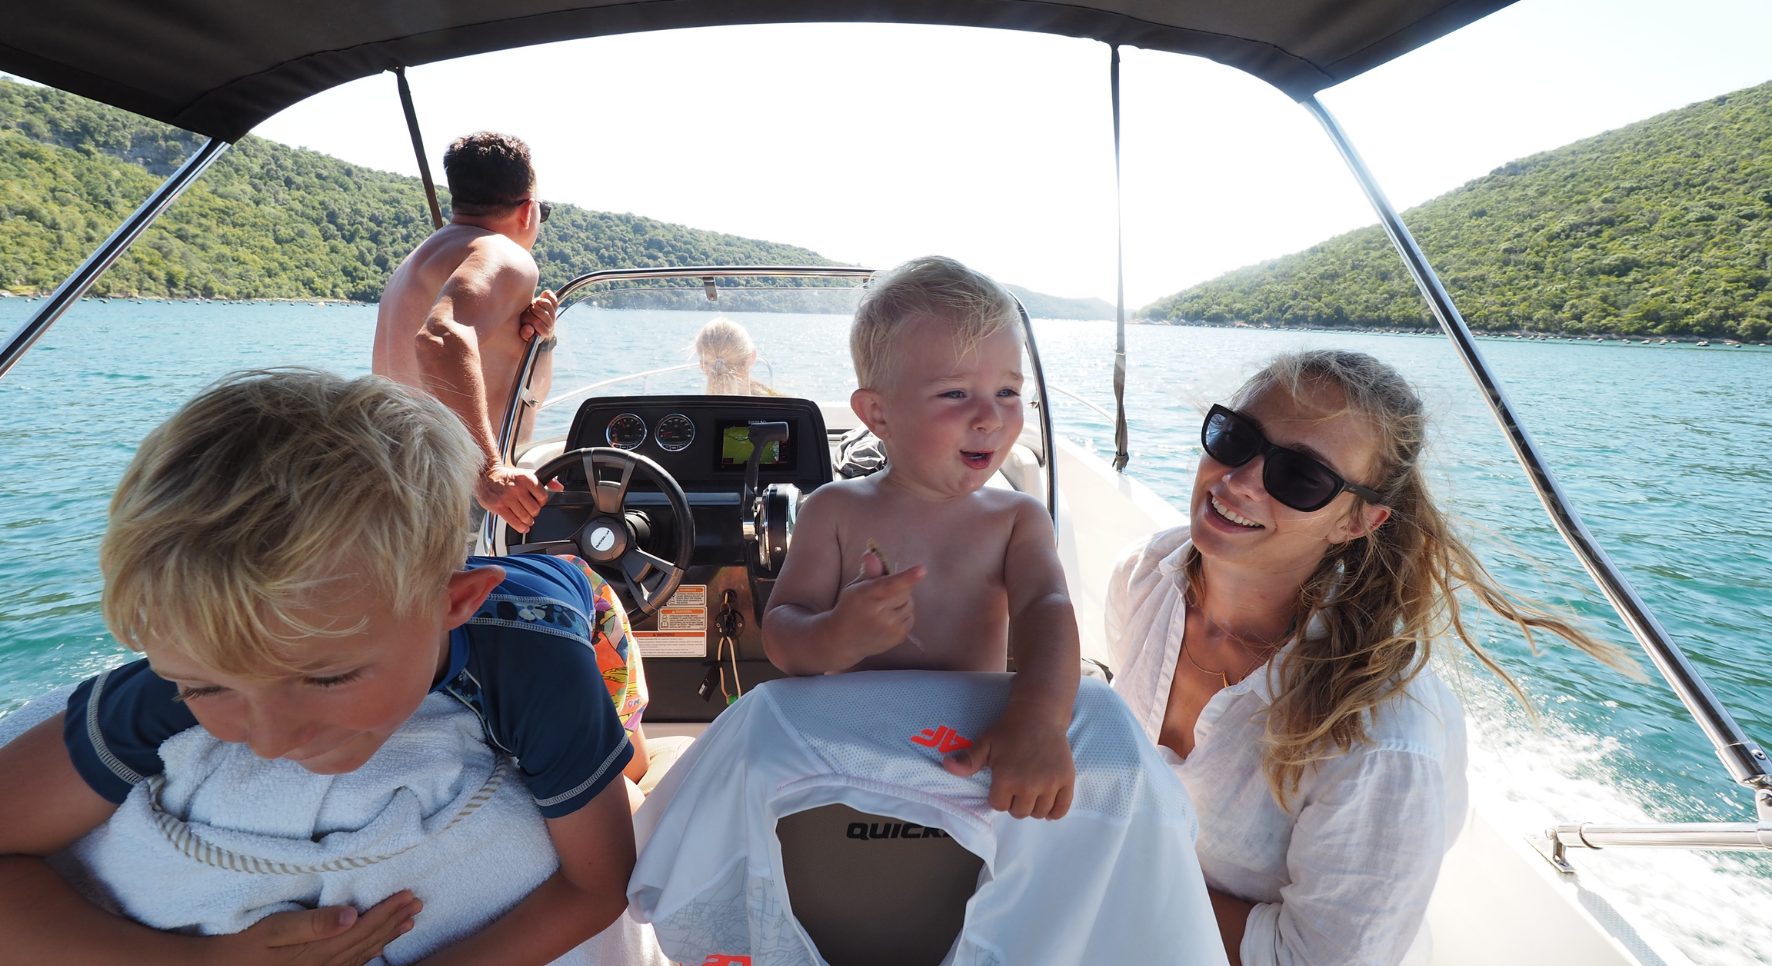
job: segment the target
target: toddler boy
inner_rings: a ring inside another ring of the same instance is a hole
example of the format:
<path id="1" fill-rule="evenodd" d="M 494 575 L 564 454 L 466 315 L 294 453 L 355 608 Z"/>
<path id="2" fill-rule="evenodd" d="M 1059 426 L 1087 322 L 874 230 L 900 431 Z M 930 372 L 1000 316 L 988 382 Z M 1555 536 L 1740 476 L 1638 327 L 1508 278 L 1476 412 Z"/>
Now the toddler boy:
<path id="1" fill-rule="evenodd" d="M 241 374 L 208 389 L 146 438 L 118 487 L 101 553 L 104 617 L 118 640 L 147 656 L 81 684 L 60 714 L 0 750 L 0 930 L 27 962 L 363 962 L 408 928 L 423 899 L 403 891 L 361 915 L 344 907 L 271 916 L 238 935 L 202 938 L 156 932 L 99 911 L 70 890 L 40 860 L 102 824 L 143 780 L 160 772 L 159 745 L 198 723 L 219 740 L 247 744 L 258 757 L 289 759 L 315 775 L 343 774 L 361 767 L 432 691 L 445 691 L 475 711 L 493 748 L 516 757 L 560 859 L 559 870 L 493 925 L 427 959 L 426 963 L 547 963 L 604 929 L 621 914 L 635 852 L 622 771 L 632 752 L 597 658 L 606 602 L 571 561 L 536 556 L 464 560 L 464 533 L 480 456 L 458 419 L 434 400 L 376 376 L 350 381 L 318 371 L 285 370 Z"/>
<path id="2" fill-rule="evenodd" d="M 764 645 L 774 664 L 793 675 L 880 669 L 1004 671 L 1011 643 L 1018 670 L 1008 706 L 996 722 L 943 764 L 956 775 L 992 768 L 991 806 L 1017 817 L 1060 818 L 1068 811 L 1075 771 L 1066 737 L 1079 682 L 1079 637 L 1047 509 L 1033 496 L 985 484 L 1004 463 L 1023 428 L 1021 326 L 1014 300 L 999 284 L 949 258 L 931 257 L 908 262 L 878 279 L 857 308 L 850 343 L 860 386 L 851 396 L 852 408 L 887 449 L 887 467 L 877 474 L 820 486 L 800 510 L 793 543 L 764 619 Z"/>

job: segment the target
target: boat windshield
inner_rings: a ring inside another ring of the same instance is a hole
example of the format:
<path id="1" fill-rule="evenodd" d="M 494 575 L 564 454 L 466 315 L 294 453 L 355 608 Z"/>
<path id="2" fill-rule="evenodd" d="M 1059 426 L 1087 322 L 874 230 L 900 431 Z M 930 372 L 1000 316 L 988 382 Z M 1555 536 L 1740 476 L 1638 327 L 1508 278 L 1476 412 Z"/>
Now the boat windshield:
<path id="1" fill-rule="evenodd" d="M 513 450 L 520 463 L 533 463 L 555 452 L 586 400 L 611 397 L 713 395 L 802 398 L 819 403 L 828 429 L 837 432 L 856 426 L 848 401 L 857 384 L 848 344 L 850 322 L 870 271 L 848 268 L 846 277 L 810 277 L 794 274 L 725 276 L 635 277 L 635 273 L 566 285 L 552 350 L 537 353 L 527 386 L 536 406 L 523 418 Z M 1023 366 L 1029 382 L 1027 422 L 1021 443 L 1042 463 L 1045 449 L 1039 429 L 1039 370 L 1033 354 L 1024 350 Z M 620 438 L 623 431 L 639 436 L 642 426 L 610 428 L 610 445 L 639 445 Z M 643 427 L 651 436 L 658 426 Z"/>
<path id="2" fill-rule="evenodd" d="M 557 344 L 551 352 L 538 354 L 529 389 L 541 402 L 531 430 L 522 436 L 539 441 L 563 436 L 586 398 L 616 396 L 719 394 L 799 397 L 846 408 L 856 382 L 848 350 L 848 329 L 864 278 L 714 278 L 711 286 L 700 278 L 613 280 L 589 284 L 568 294 L 557 324 Z"/>

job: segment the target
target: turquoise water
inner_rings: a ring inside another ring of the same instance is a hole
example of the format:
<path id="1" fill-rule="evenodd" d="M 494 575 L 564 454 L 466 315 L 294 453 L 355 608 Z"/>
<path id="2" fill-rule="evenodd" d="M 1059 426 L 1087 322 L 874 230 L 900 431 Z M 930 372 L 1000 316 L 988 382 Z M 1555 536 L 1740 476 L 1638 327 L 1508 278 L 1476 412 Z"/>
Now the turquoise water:
<path id="1" fill-rule="evenodd" d="M 1750 348 L 1490 342 L 1483 347 L 1590 527 L 1752 736 L 1771 742 L 1772 508 L 1772 351 Z M 111 490 L 141 436 L 207 381 L 231 369 L 284 364 L 315 365 L 349 373 L 366 372 L 374 307 L 300 304 L 134 303 L 81 302 L 0 385 L 0 713 L 41 691 L 127 659 L 99 620 L 96 548 Z M 1132 473 L 1171 501 L 1186 503 L 1202 406 L 1226 396 L 1265 357 L 1287 346 L 1338 345 L 1370 352 L 1395 364 L 1422 386 L 1439 418 L 1437 452 L 1444 491 L 1496 573 L 1515 587 L 1575 606 L 1607 637 L 1635 647 L 1554 532 L 1446 341 L 1431 337 L 1136 326 L 1128 329 Z M 1629 680 L 1564 647 L 1537 656 L 1489 622 L 1490 645 L 1532 694 L 1545 722 L 1537 732 L 1480 677 L 1466 683 L 1473 723 L 1495 752 L 1508 795 L 1573 821 L 1614 818 L 1570 809 L 1617 800 L 1664 820 L 1749 820 L 1747 798 L 1732 786 L 1702 735 L 1664 684 Z M 1772 894 L 1772 864 L 1759 857 L 1707 857 L 1701 866 L 1630 865 L 1611 851 L 1592 858 L 1595 873 L 1648 897 L 1656 880 L 1679 874 L 1685 910 L 1649 912 L 1695 960 L 1717 963 L 1764 962 L 1749 935 L 1703 926 L 1723 903 L 1748 895 L 1761 923 Z M 684 347 L 707 314 L 596 312 L 570 313 L 557 387 L 685 361 Z M 779 388 L 824 398 L 845 396 L 850 382 L 843 319 L 744 315 Z M 1037 327 L 1048 380 L 1110 409 L 1112 323 L 1041 322 Z M 1108 454 L 1112 427 L 1084 406 L 1057 394 L 1053 410 L 1061 433 Z M 0 331 L 8 330 L 35 304 L 0 299 Z M 649 391 L 672 391 L 687 375 L 654 379 Z M 543 427 L 570 418 L 569 404 L 549 411 Z"/>

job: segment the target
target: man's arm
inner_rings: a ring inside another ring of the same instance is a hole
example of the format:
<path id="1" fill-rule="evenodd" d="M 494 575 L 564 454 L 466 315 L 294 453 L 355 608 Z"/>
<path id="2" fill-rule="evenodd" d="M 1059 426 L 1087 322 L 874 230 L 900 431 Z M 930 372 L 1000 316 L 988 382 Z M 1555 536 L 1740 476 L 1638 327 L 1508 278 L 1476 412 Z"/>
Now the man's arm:
<path id="1" fill-rule="evenodd" d="M 483 455 L 483 472 L 476 485 L 476 496 L 482 506 L 526 532 L 547 495 L 533 473 L 503 463 L 488 404 L 480 344 L 481 338 L 516 320 L 543 338 L 552 334 L 554 306 L 552 299 L 532 298 L 534 273 L 508 259 L 496 243 L 476 243 L 468 256 L 444 284 L 439 297 L 415 339 L 415 351 L 424 387 L 459 416 Z"/>
<path id="2" fill-rule="evenodd" d="M 514 908 L 485 929 L 423 961 L 426 966 L 485 964 L 500 966 L 537 966 L 550 962 L 610 926 L 627 907 L 626 890 L 636 859 L 635 841 L 624 782 L 618 777 L 581 808 L 563 817 L 546 819 L 549 833 L 560 859 L 560 869 Z"/>
<path id="3" fill-rule="evenodd" d="M 1017 667 L 1007 706 L 998 720 L 969 747 L 943 762 L 954 774 L 971 775 L 987 765 L 993 769 L 990 805 L 1013 816 L 1059 819 L 1068 812 L 1075 780 L 1074 764 L 1066 736 L 1080 680 L 1080 640 L 1049 518 L 1037 500 L 1019 499 L 1004 566 L 1010 622 L 1010 641 Z"/>
<path id="4" fill-rule="evenodd" d="M 843 569 L 836 524 L 839 513 L 836 502 L 844 497 L 830 484 L 808 497 L 795 524 L 795 538 L 765 612 L 763 631 L 765 651 L 772 663 L 789 674 L 808 675 L 845 670 L 869 656 L 881 653 L 903 642 L 915 622 L 910 589 L 924 577 L 925 568 L 917 566 L 895 575 L 884 575 L 882 562 L 871 553 L 864 555 L 865 576 L 851 581 Z"/>
<path id="5" fill-rule="evenodd" d="M 352 908 L 330 907 L 271 916 L 242 933 L 224 937 L 190 937 L 157 931 L 101 910 L 78 895 L 42 858 L 65 848 L 108 819 L 118 807 L 92 790 L 75 770 L 62 739 L 63 715 L 57 714 L 0 749 L 0 814 L 7 817 L 0 825 L 0 936 L 6 936 L 5 957 L 8 963 L 144 964 L 288 964 L 294 966 L 359 966 L 379 955 L 383 946 L 406 931 L 419 906 L 409 893 L 400 893 L 360 916 Z"/>

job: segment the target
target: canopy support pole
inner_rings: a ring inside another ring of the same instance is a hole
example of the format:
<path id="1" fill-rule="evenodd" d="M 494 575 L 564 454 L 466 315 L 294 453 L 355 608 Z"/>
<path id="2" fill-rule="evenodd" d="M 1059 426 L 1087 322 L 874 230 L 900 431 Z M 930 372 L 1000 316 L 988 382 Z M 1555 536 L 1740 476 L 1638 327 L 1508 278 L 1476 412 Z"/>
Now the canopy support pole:
<path id="1" fill-rule="evenodd" d="M 17 362 L 42 336 L 130 247 L 149 226 L 230 146 L 229 142 L 212 138 L 196 151 L 143 202 L 47 299 L 43 305 L 7 337 L 0 349 L 0 378 L 4 377 Z"/>
<path id="2" fill-rule="evenodd" d="M 1613 562 L 1595 540 L 1555 478 L 1475 342 L 1474 336 L 1425 256 L 1332 114 L 1313 97 L 1300 102 L 1322 125 L 1367 196 L 1385 230 L 1440 325 L 1454 345 L 1506 437 L 1551 520 L 1673 690 L 1699 724 L 1734 781 L 1754 791 L 1760 821 L 1772 821 L 1772 773 L 1768 772 L 1767 754 L 1747 737 L 1678 645 L 1670 637 Z"/>
<path id="3" fill-rule="evenodd" d="M 1120 53 L 1118 44 L 1111 46 L 1110 75 L 1116 182 L 1116 245 L 1117 253 L 1116 344 L 1113 375 L 1115 406 L 1114 438 L 1115 450 L 1113 465 L 1116 471 L 1123 472 L 1129 461 L 1129 433 L 1124 399 L 1126 371 L 1123 218 L 1121 194 L 1121 113 L 1120 90 Z"/>
<path id="4" fill-rule="evenodd" d="M 410 88 L 403 67 L 394 68 L 399 94 L 426 195 L 434 229 L 440 229 L 444 225 L 437 193 L 420 132 Z"/>

